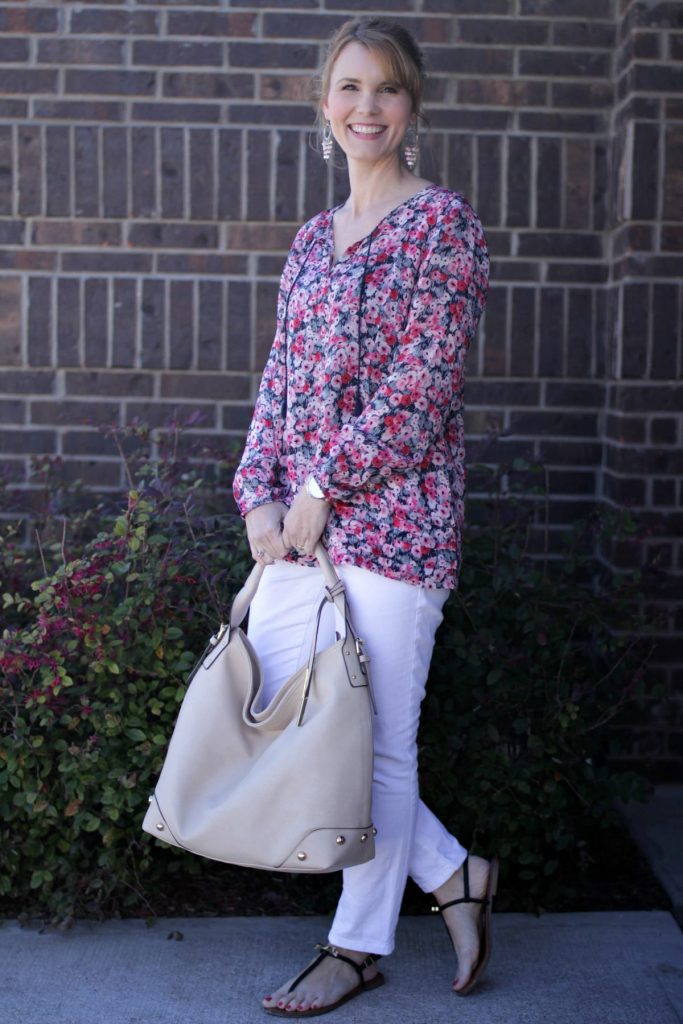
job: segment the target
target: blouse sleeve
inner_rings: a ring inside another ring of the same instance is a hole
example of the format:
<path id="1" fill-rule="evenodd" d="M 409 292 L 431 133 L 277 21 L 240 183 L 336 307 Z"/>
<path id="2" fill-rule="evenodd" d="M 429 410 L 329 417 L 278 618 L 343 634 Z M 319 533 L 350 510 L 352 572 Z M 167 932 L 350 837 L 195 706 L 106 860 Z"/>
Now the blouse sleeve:
<path id="1" fill-rule="evenodd" d="M 489 258 L 482 226 L 471 207 L 459 200 L 447 210 L 432 231 L 415 286 L 405 329 L 399 338 L 388 374 L 360 415 L 322 440 L 311 472 L 329 500 L 343 502 L 359 490 L 376 488 L 389 475 L 405 472 L 418 465 L 442 431 L 455 393 L 462 385 L 465 356 L 484 307 L 488 284 Z"/>
<path id="2" fill-rule="evenodd" d="M 233 494 L 242 517 L 260 505 L 284 499 L 286 488 L 281 481 L 277 439 L 282 437 L 283 366 L 284 352 L 278 317 L 278 326 L 268 360 L 262 376 L 255 408 L 241 460 L 233 478 Z"/>
<path id="3" fill-rule="evenodd" d="M 295 237 L 282 273 L 278 297 L 277 324 L 273 343 L 261 380 L 257 399 L 241 460 L 233 479 L 233 493 L 240 513 L 244 516 L 253 509 L 267 503 L 284 500 L 289 494 L 289 489 L 279 457 L 284 432 L 283 411 L 287 383 L 285 362 L 287 355 L 284 331 L 286 289 L 296 271 L 305 225 Z"/>

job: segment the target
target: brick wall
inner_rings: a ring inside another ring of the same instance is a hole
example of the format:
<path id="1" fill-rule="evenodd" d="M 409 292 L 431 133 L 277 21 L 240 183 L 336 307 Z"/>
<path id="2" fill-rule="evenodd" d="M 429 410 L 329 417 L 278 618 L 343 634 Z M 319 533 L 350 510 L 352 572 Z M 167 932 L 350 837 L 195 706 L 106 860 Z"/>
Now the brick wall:
<path id="1" fill-rule="evenodd" d="M 337 25 L 365 7 L 359 0 L 176 0 L 98 0 L 86 3 L 0 3 L 0 464 L 25 500 L 31 496 L 31 454 L 59 453 L 68 478 L 111 489 L 124 485 L 116 456 L 95 425 L 143 417 L 154 423 L 199 409 L 205 415 L 196 435 L 219 442 L 239 438 L 248 422 L 259 375 L 272 338 L 278 277 L 289 242 L 301 221 L 347 195 L 344 174 L 327 170 L 308 142 L 313 115 L 306 91 L 326 39 Z M 683 3 L 632 0 L 376 0 L 372 10 L 405 21 L 423 43 L 430 72 L 427 94 L 431 133 L 423 143 L 422 175 L 465 192 L 484 221 L 493 259 L 489 304 L 469 363 L 468 420 L 471 453 L 491 460 L 517 454 L 542 458 L 550 469 L 552 530 L 559 529 L 597 499 L 645 509 L 652 534 L 639 545 L 604 553 L 613 563 L 650 565 L 654 602 L 669 612 L 655 675 L 668 689 L 632 735 L 632 754 L 666 767 L 683 758 L 683 679 L 674 631 L 683 624 L 680 595 L 683 549 L 678 539 L 681 495 L 681 272 L 683 268 Z M 491 446 L 485 440 L 493 425 L 503 433 Z"/>

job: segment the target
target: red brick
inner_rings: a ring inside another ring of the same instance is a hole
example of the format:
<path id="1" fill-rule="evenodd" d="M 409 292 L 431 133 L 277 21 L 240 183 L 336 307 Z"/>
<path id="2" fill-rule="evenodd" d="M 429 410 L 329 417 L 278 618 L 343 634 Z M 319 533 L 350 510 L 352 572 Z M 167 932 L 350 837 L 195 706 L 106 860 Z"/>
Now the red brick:
<path id="1" fill-rule="evenodd" d="M 215 133 L 209 130 L 195 129 L 189 133 L 190 155 L 189 183 L 190 189 L 190 215 L 193 220 L 207 220 L 216 217 L 215 186 L 214 169 Z"/>
<path id="2" fill-rule="evenodd" d="M 22 455 L 35 454 L 48 454 L 54 452 L 56 447 L 56 436 L 54 431 L 46 430 L 37 430 L 26 428 L 20 429 L 0 429 L 0 454 L 18 454 Z"/>
<path id="3" fill-rule="evenodd" d="M 18 175 L 17 179 L 18 189 L 18 212 L 24 214 L 40 214 L 42 210 L 42 185 L 41 164 L 43 159 L 40 129 L 26 124 L 18 129 L 17 136 L 18 158 Z"/>
<path id="4" fill-rule="evenodd" d="M 499 46 L 503 44 L 511 46 L 525 45 L 529 46 L 542 45 L 549 41 L 549 23 L 543 20 L 475 18 L 458 18 L 457 27 L 458 40 L 467 43 L 494 45 Z"/>
<path id="5" fill-rule="evenodd" d="M 153 128 L 133 128 L 131 134 L 132 170 L 132 216 L 150 217 L 156 214 L 156 166 L 157 134 Z"/>
<path id="6" fill-rule="evenodd" d="M 318 48 L 314 45 L 299 43 L 246 42 L 228 42 L 228 58 L 230 66 L 234 68 L 250 67 L 259 69 L 287 67 L 294 68 L 306 68 L 315 69 L 318 61 Z"/>
<path id="7" fill-rule="evenodd" d="M 97 398 L 101 396 L 119 396 L 123 398 L 142 396 L 151 396 L 153 392 L 153 377 L 149 374 L 141 372 L 106 370 L 87 372 L 82 372 L 67 370 L 65 377 L 67 395 L 72 396 L 82 395 Z"/>
<path id="8" fill-rule="evenodd" d="M 248 11 L 230 12 L 188 11 L 170 11 L 168 17 L 168 35 L 210 36 L 214 38 L 226 38 L 244 36 L 252 36 L 255 32 L 255 23 L 256 15 Z M 253 2 L 250 6 L 257 6 Z"/>
<path id="9" fill-rule="evenodd" d="M 128 213 L 128 167 L 129 133 L 125 128 L 105 127 L 102 132 L 102 212 L 105 217 L 125 217 Z"/>
<path id="10" fill-rule="evenodd" d="M 96 217 L 100 216 L 100 203 L 99 199 L 100 187 L 99 132 L 95 127 L 78 125 L 73 130 L 74 176 L 75 205 L 74 216 Z"/>
<path id="11" fill-rule="evenodd" d="M 164 219 L 182 219 L 185 215 L 185 167 L 186 159 L 185 134 L 182 128 L 161 128 L 160 133 L 161 209 L 161 214 Z"/>
<path id="12" fill-rule="evenodd" d="M 124 121 L 125 109 L 123 104 L 118 102 L 91 100 L 86 101 L 45 99 L 35 98 L 33 105 L 35 117 L 40 119 L 72 121 L 76 120 L 95 121 Z"/>
<path id="13" fill-rule="evenodd" d="M 524 16 L 531 15 L 552 17 L 598 19 L 610 20 L 611 14 L 611 0 L 520 0 L 520 14 Z"/>
<path id="14" fill-rule="evenodd" d="M 235 371 L 248 371 L 252 369 L 251 336 L 251 303 L 252 287 L 249 282 L 232 281 L 228 283 L 227 306 L 227 329 L 225 336 L 231 340 L 227 350 L 227 369 Z M 269 297 L 277 299 L 271 290 Z"/>
<path id="15" fill-rule="evenodd" d="M 51 370 L 0 369 L 0 393 L 12 395 L 19 394 L 31 395 L 36 394 L 52 394 L 55 382 L 55 373 Z"/>
<path id="16" fill-rule="evenodd" d="M 492 74 L 511 75 L 513 71 L 513 51 L 501 48 L 452 46 L 450 47 L 425 47 L 426 59 L 431 72 L 444 72 L 451 75 Z"/>
<path id="17" fill-rule="evenodd" d="M 141 365 L 145 368 L 153 369 L 163 367 L 165 358 L 164 347 L 164 341 L 166 318 L 166 291 L 164 282 L 157 279 L 145 279 L 143 283 L 141 313 Z"/>
<path id="18" fill-rule="evenodd" d="M 52 302 L 54 278 L 41 276 L 30 278 L 28 284 L 28 361 L 30 366 L 52 366 L 51 336 L 52 332 Z"/>
<path id="19" fill-rule="evenodd" d="M 5 93 L 12 93 L 36 95 L 42 93 L 52 93 L 57 91 L 58 71 L 50 69 L 0 68 L 0 92 Z"/>
<path id="20" fill-rule="evenodd" d="M 219 105 L 182 102 L 178 103 L 166 102 L 136 102 L 132 104 L 131 121 L 198 123 L 207 123 L 214 124 L 219 122 L 221 118 L 221 110 Z"/>
<path id="21" fill-rule="evenodd" d="M 169 366 L 173 369 L 188 369 L 193 366 L 194 348 L 194 289 L 193 282 L 186 280 L 170 281 L 169 290 Z"/>
<path id="22" fill-rule="evenodd" d="M 5 246 L 13 246 L 22 245 L 24 241 L 25 231 L 25 224 L 23 221 L 4 219 L 0 219 L 0 245 Z"/>
<path id="23" fill-rule="evenodd" d="M 50 400 L 34 400 L 30 404 L 30 420 L 33 425 L 88 425 L 107 424 L 117 420 L 119 411 L 119 403 L 96 401 L 83 401 L 64 399 L 58 401 Z"/>
<path id="24" fill-rule="evenodd" d="M 161 375 L 161 396 L 165 398 L 230 400 L 248 399 L 250 395 L 251 380 L 250 376 L 229 373 L 217 375 L 209 372 L 203 374 L 187 372 L 183 373 L 165 373 Z"/>
<path id="25" fill-rule="evenodd" d="M 45 130 L 46 194 L 46 211 L 48 215 L 57 217 L 70 216 L 72 212 L 70 204 L 72 172 L 70 128 L 64 126 L 48 125 Z"/>
<path id="26" fill-rule="evenodd" d="M 130 34 L 139 35 L 154 35 L 159 31 L 159 25 L 160 13 L 149 11 L 138 11 L 108 10 L 99 8 L 94 10 L 82 9 L 75 9 L 71 11 L 70 29 L 72 33 L 124 35 Z"/>
<path id="27" fill-rule="evenodd" d="M 58 28 L 58 11 L 44 7 L 31 8 L 24 6 L 3 6 L 0 10 L 0 32 L 7 33 L 41 33 L 56 32 Z"/>
<path id="28" fill-rule="evenodd" d="M 221 66 L 223 62 L 223 44 L 216 42 L 175 42 L 144 40 L 138 40 L 133 43 L 133 64 L 138 65 L 148 65 L 154 68 L 164 66 Z"/>
<path id="29" fill-rule="evenodd" d="M 218 225 L 207 223 L 182 224 L 178 223 L 144 223 L 140 222 L 129 225 L 128 232 L 128 242 L 131 246 L 154 248 L 173 248 L 184 249 L 188 248 L 215 249 L 218 245 Z"/>
<path id="30" fill-rule="evenodd" d="M 4 63 L 23 63 L 28 61 L 29 57 L 29 49 L 28 40 L 25 39 L 11 38 L 0 38 L 0 61 Z"/>
<path id="31" fill-rule="evenodd" d="M 38 41 L 37 58 L 39 63 L 45 63 L 61 65 L 77 64 L 92 65 L 122 65 L 124 60 L 123 42 L 111 40 L 73 39 L 43 39 Z"/>
<path id="32" fill-rule="evenodd" d="M 238 275 L 245 276 L 248 272 L 248 257 L 242 254 L 224 253 L 212 253 L 196 251 L 185 253 L 170 253 L 159 252 L 156 259 L 156 264 L 159 272 L 171 274 L 187 274 L 204 276 L 209 275 Z"/>
<path id="33" fill-rule="evenodd" d="M 218 99 L 235 98 L 251 99 L 255 94 L 255 85 L 254 76 L 240 72 L 209 73 L 191 72 L 164 72 L 163 77 L 163 95 L 171 97 Z"/>
<path id="34" fill-rule="evenodd" d="M 222 368 L 224 361 L 223 357 L 225 347 L 231 352 L 236 346 L 225 322 L 225 287 L 222 281 L 201 280 L 198 286 L 198 326 L 197 349 L 197 368 L 201 370 Z M 229 366 L 228 369 L 242 369 L 242 367 Z M 226 346 L 226 340 L 229 336 L 231 342 Z M 231 287 L 237 283 L 233 282 Z"/>
<path id="35" fill-rule="evenodd" d="M 91 250 L 80 252 L 65 252 L 62 257 L 62 269 L 67 272 L 86 273 L 112 272 L 133 273 L 143 273 L 151 270 L 152 262 L 151 255 L 146 253 L 107 251 L 95 251 Z"/>
<path id="36" fill-rule="evenodd" d="M 106 366 L 108 362 L 109 304 L 109 290 L 107 278 L 87 278 L 84 282 L 84 362 L 86 367 L 99 367 Z"/>
<path id="37" fill-rule="evenodd" d="M 70 94 L 87 94 L 131 96 L 140 95 L 153 95 L 156 87 L 156 72 L 152 70 L 144 71 L 80 69 L 69 68 L 65 73 L 65 93 Z"/>
<path id="38" fill-rule="evenodd" d="M 21 279 L 17 277 L 0 277 L 0 364 L 8 366 L 21 364 L 22 305 L 21 300 L 22 288 Z"/>
<path id="39" fill-rule="evenodd" d="M 114 321 L 112 335 L 112 367 L 133 367 L 135 363 L 135 339 L 138 314 L 136 281 L 126 278 L 121 278 L 114 281 L 114 306 L 113 311 Z"/>

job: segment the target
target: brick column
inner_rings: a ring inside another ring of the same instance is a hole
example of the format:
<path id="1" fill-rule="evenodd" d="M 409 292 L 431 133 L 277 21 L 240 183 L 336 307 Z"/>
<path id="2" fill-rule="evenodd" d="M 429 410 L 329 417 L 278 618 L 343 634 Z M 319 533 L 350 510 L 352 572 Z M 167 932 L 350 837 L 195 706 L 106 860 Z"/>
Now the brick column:
<path id="1" fill-rule="evenodd" d="M 650 676 L 665 687 L 666 699 L 650 701 L 645 717 L 641 714 L 626 738 L 630 756 L 659 762 L 661 772 L 683 755 L 683 676 L 680 669 L 683 620 L 683 545 L 681 541 L 683 482 L 682 283 L 683 275 L 683 64 L 683 4 L 646 2 L 620 2 L 619 43 L 616 59 L 616 91 L 613 126 L 614 162 L 610 241 L 611 277 L 606 366 L 607 400 L 604 424 L 603 497 L 609 503 L 632 506 L 646 525 L 646 534 L 606 552 L 612 565 L 643 569 L 643 592 L 650 609 L 662 615 L 657 655 Z"/>

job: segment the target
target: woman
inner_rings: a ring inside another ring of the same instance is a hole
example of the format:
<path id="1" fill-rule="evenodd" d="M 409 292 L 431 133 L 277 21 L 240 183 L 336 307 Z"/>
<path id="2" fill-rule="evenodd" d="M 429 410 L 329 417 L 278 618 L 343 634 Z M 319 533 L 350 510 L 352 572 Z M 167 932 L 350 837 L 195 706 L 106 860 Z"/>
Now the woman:
<path id="1" fill-rule="evenodd" d="M 407 874 L 438 900 L 459 961 L 454 991 L 469 993 L 488 959 L 490 904 L 498 865 L 466 852 L 418 798 L 416 734 L 435 634 L 449 590 L 456 586 L 459 571 L 464 487 L 462 399 L 464 357 L 482 312 L 488 283 L 488 254 L 480 222 L 461 195 L 413 174 L 424 75 L 421 51 L 406 29 L 380 19 L 363 19 L 346 22 L 333 37 L 322 72 L 318 115 L 323 124 L 323 154 L 328 158 L 333 137 L 346 155 L 351 189 L 346 202 L 311 218 L 296 234 L 282 275 L 276 333 L 234 488 L 254 559 L 266 566 L 251 612 L 249 634 L 262 662 L 266 701 L 301 664 L 324 583 L 312 553 L 320 537 L 345 584 L 353 617 L 367 644 L 376 701 L 373 821 L 378 831 L 374 861 L 345 870 L 343 890 L 326 946 L 312 964 L 262 1000 L 268 1013 L 293 1016 L 323 1013 L 384 980 L 374 962 L 391 951 Z M 320 644 L 333 643 L 333 620 Z"/>

